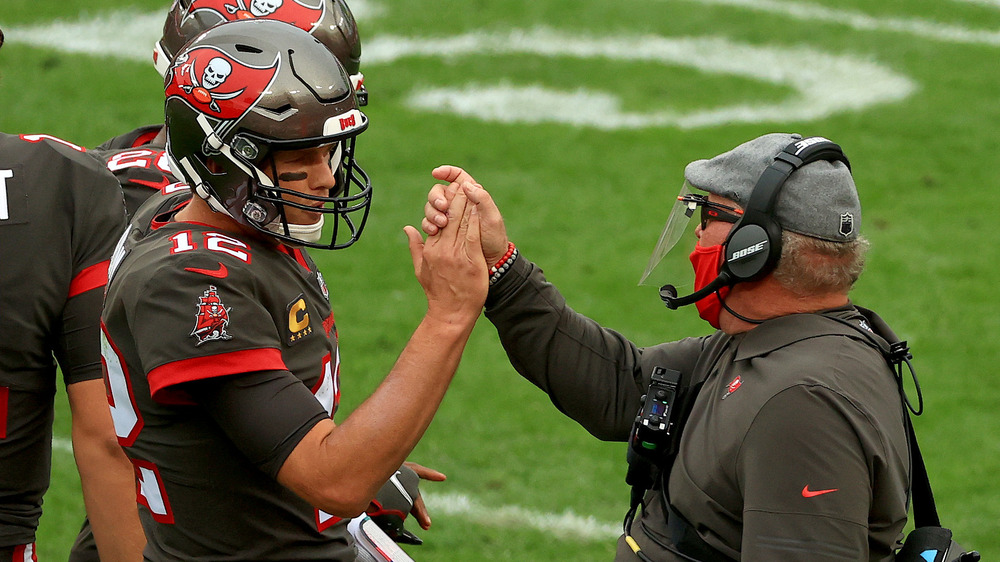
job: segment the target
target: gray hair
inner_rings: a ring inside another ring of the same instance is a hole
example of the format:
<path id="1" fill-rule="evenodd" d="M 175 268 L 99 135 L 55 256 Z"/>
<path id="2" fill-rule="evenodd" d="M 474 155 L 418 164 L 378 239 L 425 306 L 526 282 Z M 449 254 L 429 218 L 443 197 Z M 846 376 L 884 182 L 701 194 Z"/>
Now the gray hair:
<path id="1" fill-rule="evenodd" d="M 787 231 L 782 231 L 782 253 L 778 264 L 773 273 L 776 280 L 784 287 L 799 296 L 821 293 L 847 293 L 859 277 L 864 268 L 866 254 L 870 244 L 862 235 L 849 242 L 832 242 Z"/>

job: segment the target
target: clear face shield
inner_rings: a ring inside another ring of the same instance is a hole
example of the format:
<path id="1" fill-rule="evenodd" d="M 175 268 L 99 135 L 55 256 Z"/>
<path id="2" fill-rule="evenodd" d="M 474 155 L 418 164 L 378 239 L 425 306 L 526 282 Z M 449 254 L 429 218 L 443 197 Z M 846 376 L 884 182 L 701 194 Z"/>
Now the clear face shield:
<path id="1" fill-rule="evenodd" d="M 676 275 L 669 275 L 663 262 L 665 257 L 685 234 L 689 232 L 690 219 L 698 209 L 698 203 L 688 196 L 694 195 L 694 190 L 686 180 L 682 187 L 646 268 L 639 281 L 639 285 L 659 287 L 668 283 L 671 276 L 676 280 Z"/>

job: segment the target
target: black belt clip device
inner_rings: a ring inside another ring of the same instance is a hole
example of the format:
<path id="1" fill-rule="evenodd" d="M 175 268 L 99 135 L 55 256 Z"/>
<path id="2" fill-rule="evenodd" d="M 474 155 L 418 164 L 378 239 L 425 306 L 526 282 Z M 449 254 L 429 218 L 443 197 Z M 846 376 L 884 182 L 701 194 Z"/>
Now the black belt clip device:
<path id="1" fill-rule="evenodd" d="M 630 438 L 630 447 L 634 453 L 656 462 L 672 451 L 675 424 L 672 420 L 675 400 L 681 376 L 680 372 L 662 367 L 654 367 L 647 393 L 642 397 L 643 405 L 634 422 Z"/>

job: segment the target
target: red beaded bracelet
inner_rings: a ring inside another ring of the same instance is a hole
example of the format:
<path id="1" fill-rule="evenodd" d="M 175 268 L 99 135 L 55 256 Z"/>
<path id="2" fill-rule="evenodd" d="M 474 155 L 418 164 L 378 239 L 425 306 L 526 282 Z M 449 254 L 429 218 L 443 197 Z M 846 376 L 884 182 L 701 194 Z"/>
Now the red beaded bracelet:
<path id="1" fill-rule="evenodd" d="M 508 242 L 508 247 L 507 251 L 504 255 L 489 271 L 490 274 L 489 283 L 491 285 L 495 284 L 511 266 L 516 259 L 518 252 L 513 242 Z"/>
<path id="2" fill-rule="evenodd" d="M 498 269 L 506 263 L 510 258 L 515 251 L 515 247 L 514 243 L 509 241 L 507 251 L 501 259 L 491 268 L 490 273 L 496 273 Z"/>

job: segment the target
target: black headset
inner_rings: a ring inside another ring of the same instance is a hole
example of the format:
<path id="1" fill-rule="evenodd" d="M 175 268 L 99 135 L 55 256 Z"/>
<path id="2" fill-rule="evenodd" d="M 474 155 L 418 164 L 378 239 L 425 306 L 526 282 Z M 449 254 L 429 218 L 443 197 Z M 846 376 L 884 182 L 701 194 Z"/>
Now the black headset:
<path id="1" fill-rule="evenodd" d="M 743 282 L 760 279 L 774 269 L 781 255 L 781 226 L 774 216 L 774 207 L 781 188 L 792 173 L 804 166 L 817 161 L 842 162 L 850 169 L 850 163 L 840 146 L 823 137 L 809 137 L 791 143 L 775 156 L 773 161 L 760 176 L 752 191 L 740 220 L 736 222 L 723 244 L 724 260 L 718 276 L 704 288 L 684 297 L 676 297 L 676 287 L 667 284 L 660 289 L 660 296 L 668 308 L 673 309 L 695 303 L 721 288 Z"/>

